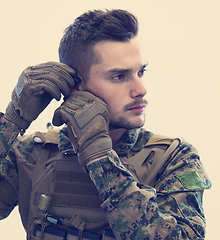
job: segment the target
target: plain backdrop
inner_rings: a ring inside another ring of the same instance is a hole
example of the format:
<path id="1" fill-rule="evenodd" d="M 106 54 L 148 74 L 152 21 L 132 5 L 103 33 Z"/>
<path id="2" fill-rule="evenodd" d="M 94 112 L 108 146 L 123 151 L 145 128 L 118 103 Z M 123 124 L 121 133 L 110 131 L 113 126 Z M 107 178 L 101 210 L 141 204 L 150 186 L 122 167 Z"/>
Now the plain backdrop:
<path id="1" fill-rule="evenodd" d="M 108 1 L 92 0 L 77 1 L 71 0 L 42 0 L 34 1 L 30 0 L 10 1 L 1 1 L 0 10 L 0 77 L 1 81 L 0 94 L 0 111 L 4 111 L 10 99 L 11 93 L 21 72 L 28 66 L 48 61 L 58 61 L 57 49 L 64 30 L 74 19 L 87 10 L 100 9 L 122 8 L 130 11 L 138 17 L 140 24 L 140 39 L 144 56 L 149 64 L 144 82 L 145 82 L 148 92 L 146 97 L 149 102 L 146 112 L 146 121 L 145 128 L 156 133 L 171 136 L 182 136 L 187 141 L 191 143 L 198 149 L 203 163 L 213 184 L 212 189 L 206 192 L 204 198 L 204 205 L 207 222 L 207 240 L 213 240 L 218 236 L 219 197 L 218 177 L 220 164 L 219 149 L 220 137 L 219 119 L 220 121 L 219 107 L 220 99 L 219 94 L 220 66 L 220 1 L 216 0 L 146 0 L 126 1 L 114 0 Z M 0 239 L 25 239 L 25 233 L 22 227 L 17 208 L 11 214 L 6 220 L 0 222 Z M 59 106 L 62 101 L 58 102 L 54 101 L 50 105 L 30 127 L 26 134 L 31 133 L 37 130 L 46 131 L 46 123 L 51 121 L 55 108 Z"/>

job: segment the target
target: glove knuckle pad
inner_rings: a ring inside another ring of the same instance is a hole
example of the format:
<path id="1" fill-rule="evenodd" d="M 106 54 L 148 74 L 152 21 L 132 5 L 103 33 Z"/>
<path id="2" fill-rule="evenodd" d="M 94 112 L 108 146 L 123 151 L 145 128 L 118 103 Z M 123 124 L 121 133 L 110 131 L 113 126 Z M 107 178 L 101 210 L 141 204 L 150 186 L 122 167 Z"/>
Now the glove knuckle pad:
<path id="1" fill-rule="evenodd" d="M 88 122 L 93 120 L 94 119 L 98 117 L 103 117 L 107 123 L 108 121 L 108 115 L 109 115 L 106 108 L 102 105 L 97 103 L 98 102 L 95 102 L 89 106 L 85 106 L 81 111 L 77 112 L 76 111 L 75 118 L 80 128 L 83 128 Z"/>

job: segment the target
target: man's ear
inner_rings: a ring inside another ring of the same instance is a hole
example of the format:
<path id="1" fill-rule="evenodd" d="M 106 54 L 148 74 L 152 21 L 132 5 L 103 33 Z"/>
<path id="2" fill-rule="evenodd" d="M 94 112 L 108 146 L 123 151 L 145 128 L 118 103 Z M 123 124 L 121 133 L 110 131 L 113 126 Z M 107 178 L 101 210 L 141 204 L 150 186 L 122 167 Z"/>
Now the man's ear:
<path id="1" fill-rule="evenodd" d="M 84 82 L 82 81 L 77 85 L 77 89 L 80 91 L 83 91 L 84 89 Z"/>
<path id="2" fill-rule="evenodd" d="M 75 84 L 74 89 L 73 87 L 72 91 L 83 91 L 84 89 L 84 82 L 80 77 L 80 82 Z"/>

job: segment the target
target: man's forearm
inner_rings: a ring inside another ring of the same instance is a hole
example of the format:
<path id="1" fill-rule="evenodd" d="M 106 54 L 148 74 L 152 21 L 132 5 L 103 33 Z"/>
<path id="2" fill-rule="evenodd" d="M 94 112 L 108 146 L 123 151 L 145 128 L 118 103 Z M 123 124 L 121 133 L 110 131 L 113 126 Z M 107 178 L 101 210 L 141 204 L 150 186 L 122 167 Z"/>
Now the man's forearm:
<path id="1" fill-rule="evenodd" d="M 98 160 L 88 165 L 88 168 L 91 178 L 95 184 L 102 200 L 103 200 L 102 209 L 106 212 L 109 223 L 117 239 L 154 239 L 158 236 L 164 239 L 199 239 L 197 233 L 194 232 L 194 228 L 190 220 L 180 215 L 176 214 L 171 211 L 164 214 L 159 207 L 156 200 L 157 197 L 155 188 L 145 185 L 137 184 L 137 183 L 129 172 L 122 164 L 114 151 L 110 151 L 107 157 Z M 188 206 L 184 206 L 187 210 Z"/>
<path id="2" fill-rule="evenodd" d="M 0 160 L 5 158 L 7 156 L 9 149 L 10 151 L 11 146 L 18 135 L 19 134 L 19 130 L 17 126 L 11 122 L 10 122 L 5 119 L 3 114 L 1 114 L 0 121 Z"/>

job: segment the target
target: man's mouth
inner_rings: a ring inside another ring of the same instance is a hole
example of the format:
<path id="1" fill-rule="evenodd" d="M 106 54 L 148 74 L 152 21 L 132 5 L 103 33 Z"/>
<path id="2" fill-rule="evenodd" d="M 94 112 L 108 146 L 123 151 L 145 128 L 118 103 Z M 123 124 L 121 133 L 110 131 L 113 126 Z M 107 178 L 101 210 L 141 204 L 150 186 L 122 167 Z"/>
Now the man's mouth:
<path id="1" fill-rule="evenodd" d="M 140 99 L 142 100 L 137 100 L 134 102 L 125 106 L 125 110 L 127 111 L 131 111 L 135 113 L 140 113 L 144 112 L 146 105 L 147 107 L 148 102 L 146 100 Z"/>
<path id="2" fill-rule="evenodd" d="M 128 111 L 131 111 L 136 113 L 140 113 L 144 111 L 146 106 L 147 105 L 138 105 L 140 106 L 136 106 L 132 108 L 128 109 Z"/>

